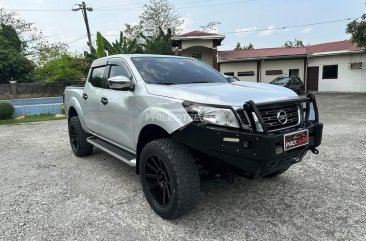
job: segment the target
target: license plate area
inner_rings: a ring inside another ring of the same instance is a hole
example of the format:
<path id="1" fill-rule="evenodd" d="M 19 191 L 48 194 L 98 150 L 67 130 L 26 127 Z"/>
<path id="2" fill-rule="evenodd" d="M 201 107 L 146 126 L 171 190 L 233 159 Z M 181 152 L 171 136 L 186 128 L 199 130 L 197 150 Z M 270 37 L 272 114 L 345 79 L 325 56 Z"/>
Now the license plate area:
<path id="1" fill-rule="evenodd" d="M 308 129 L 300 131 L 291 133 L 284 135 L 284 150 L 286 151 L 294 149 L 308 144 L 309 142 L 309 131 L 307 130 Z"/>

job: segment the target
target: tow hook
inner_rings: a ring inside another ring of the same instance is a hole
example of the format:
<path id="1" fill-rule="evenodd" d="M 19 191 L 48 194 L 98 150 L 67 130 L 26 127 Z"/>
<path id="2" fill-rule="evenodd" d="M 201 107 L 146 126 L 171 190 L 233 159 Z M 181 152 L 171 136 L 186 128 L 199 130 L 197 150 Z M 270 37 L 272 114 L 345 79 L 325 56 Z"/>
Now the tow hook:
<path id="1" fill-rule="evenodd" d="M 316 148 L 312 148 L 311 150 L 313 154 L 317 154 L 315 155 L 319 154 L 319 152 Z"/>

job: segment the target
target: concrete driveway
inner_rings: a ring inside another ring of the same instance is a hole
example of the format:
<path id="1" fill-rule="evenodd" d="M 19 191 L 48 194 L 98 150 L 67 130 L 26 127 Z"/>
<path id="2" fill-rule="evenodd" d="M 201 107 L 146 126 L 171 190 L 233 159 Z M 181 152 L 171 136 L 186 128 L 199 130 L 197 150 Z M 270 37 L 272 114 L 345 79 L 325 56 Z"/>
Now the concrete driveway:
<path id="1" fill-rule="evenodd" d="M 179 220 L 167 221 L 160 218 L 150 209 L 141 189 L 139 178 L 135 173 L 134 169 L 99 151 L 90 157 L 78 158 L 73 155 L 69 146 L 66 120 L 13 126 L 0 126 L 0 240 L 366 240 L 366 95 L 358 94 L 323 94 L 317 96 L 320 107 L 321 121 L 325 124 L 323 144 L 319 149 L 320 155 L 308 154 L 303 162 L 294 166 L 282 176 L 274 179 L 257 179 L 253 181 L 238 177 L 232 185 L 219 180 L 204 181 L 201 186 L 201 195 L 199 204 L 193 212 Z"/>

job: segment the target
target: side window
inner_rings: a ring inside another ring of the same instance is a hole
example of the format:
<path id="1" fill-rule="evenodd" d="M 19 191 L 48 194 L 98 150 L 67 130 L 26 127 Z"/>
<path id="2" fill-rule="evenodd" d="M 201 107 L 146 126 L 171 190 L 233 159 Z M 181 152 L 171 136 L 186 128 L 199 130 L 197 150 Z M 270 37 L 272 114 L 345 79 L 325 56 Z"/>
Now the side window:
<path id="1" fill-rule="evenodd" d="M 102 86 L 104 74 L 105 68 L 105 66 L 100 67 L 94 68 L 93 68 L 91 77 L 89 81 L 94 87 L 101 88 Z"/>
<path id="2" fill-rule="evenodd" d="M 127 67 L 126 67 L 122 65 L 112 65 L 110 69 L 110 73 L 108 78 L 114 77 L 117 76 L 124 76 L 129 78 L 131 75 L 128 70 Z"/>

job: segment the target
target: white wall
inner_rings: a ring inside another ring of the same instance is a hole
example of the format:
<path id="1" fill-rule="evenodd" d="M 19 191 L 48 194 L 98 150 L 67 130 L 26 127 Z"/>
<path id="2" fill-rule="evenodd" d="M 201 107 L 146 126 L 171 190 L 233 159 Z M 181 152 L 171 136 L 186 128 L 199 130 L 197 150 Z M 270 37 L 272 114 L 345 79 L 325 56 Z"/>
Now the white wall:
<path id="1" fill-rule="evenodd" d="M 366 92 L 366 54 L 354 54 L 352 55 L 341 55 L 329 56 L 309 57 L 308 62 L 308 66 L 311 67 L 319 66 L 319 86 L 318 91 L 329 91 L 352 92 Z M 325 65 L 338 65 L 338 79 L 322 79 L 323 67 Z M 363 62 L 363 70 L 349 70 L 349 63 L 353 62 Z"/>
<path id="2" fill-rule="evenodd" d="M 274 79 L 280 76 L 288 76 L 289 74 L 289 70 L 292 69 L 299 69 L 299 75 L 300 79 L 304 82 L 304 59 L 294 59 L 290 60 L 264 60 L 261 65 L 261 76 L 260 78 L 262 83 L 268 83 Z M 266 75 L 266 70 L 282 70 L 284 74 L 280 75 Z"/>
<path id="3" fill-rule="evenodd" d="M 221 73 L 230 72 L 234 72 L 234 75 L 238 77 L 240 80 L 245 81 L 249 81 L 256 82 L 257 80 L 257 63 L 255 62 L 239 62 L 237 63 L 220 63 L 220 71 Z M 253 76 L 238 76 L 238 72 L 244 72 L 247 71 L 254 71 L 255 75 Z"/>
<path id="4" fill-rule="evenodd" d="M 201 60 L 211 66 L 213 66 L 213 51 L 214 50 L 203 47 L 191 47 L 193 48 L 185 49 L 182 52 L 182 56 L 188 57 L 192 57 L 193 54 L 201 54 Z"/>
<path id="5" fill-rule="evenodd" d="M 182 41 L 182 49 L 185 49 L 193 47 L 200 47 L 213 48 L 213 40 L 205 40 L 196 39 L 192 40 L 186 40 Z"/>

